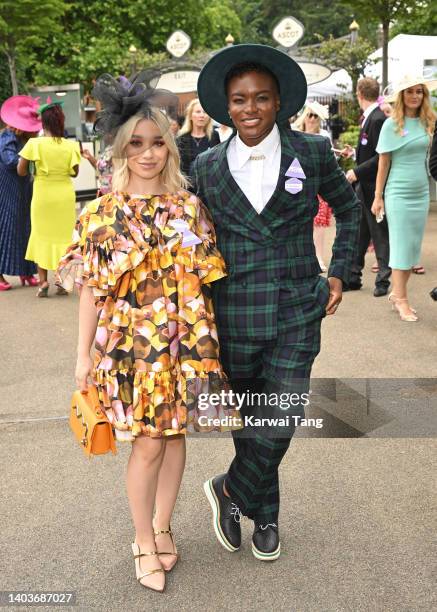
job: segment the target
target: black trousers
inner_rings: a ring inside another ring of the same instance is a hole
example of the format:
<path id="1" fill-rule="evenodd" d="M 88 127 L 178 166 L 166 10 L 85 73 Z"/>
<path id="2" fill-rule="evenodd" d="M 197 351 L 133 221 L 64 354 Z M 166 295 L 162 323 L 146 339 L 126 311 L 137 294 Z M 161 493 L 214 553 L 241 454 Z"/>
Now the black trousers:
<path id="1" fill-rule="evenodd" d="M 355 260 L 351 269 L 350 284 L 362 284 L 362 271 L 365 265 L 365 256 L 371 239 L 372 240 L 379 269 L 375 281 L 375 286 L 383 286 L 388 287 L 390 283 L 391 269 L 389 266 L 389 240 L 388 227 L 386 218 L 380 223 L 376 223 L 376 218 L 371 211 L 371 202 L 366 201 L 362 190 L 358 182 L 356 189 L 356 195 L 360 199 L 362 211 L 360 226 L 358 252 Z"/>
<path id="2" fill-rule="evenodd" d="M 251 519 L 258 525 L 278 522 L 280 500 L 279 477 L 278 471 L 281 462 L 288 449 L 296 427 L 290 422 L 290 426 L 272 436 L 272 430 L 267 427 L 261 429 L 256 433 L 247 428 L 241 431 L 233 431 L 233 438 L 235 449 L 235 457 L 229 468 L 226 480 L 226 485 L 233 501 L 237 504 L 244 515 Z M 245 393 L 248 389 L 251 393 L 260 393 L 272 391 L 273 387 L 261 379 L 233 379 L 230 384 L 235 392 Z M 262 409 L 254 411 L 253 406 L 247 407 L 242 406 L 241 412 L 243 419 L 247 414 L 258 417 L 267 416 L 274 417 L 279 411 Z M 279 390 L 274 386 L 274 393 Z"/>

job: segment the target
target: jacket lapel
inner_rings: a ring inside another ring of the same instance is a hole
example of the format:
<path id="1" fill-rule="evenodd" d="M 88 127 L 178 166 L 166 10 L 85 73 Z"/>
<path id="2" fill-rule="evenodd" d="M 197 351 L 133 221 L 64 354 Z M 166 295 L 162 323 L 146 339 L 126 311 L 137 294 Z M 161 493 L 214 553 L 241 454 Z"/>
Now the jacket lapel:
<path id="1" fill-rule="evenodd" d="M 293 201 L 298 200 L 305 191 L 305 179 L 303 179 L 303 191 L 293 196 L 286 191 L 285 187 L 285 183 L 288 178 L 286 173 L 295 158 L 298 160 L 308 177 L 308 172 L 305 166 L 304 152 L 302 149 L 302 141 L 292 138 L 292 131 L 280 128 L 281 148 L 281 160 L 279 176 L 276 188 L 269 201 L 266 205 L 261 214 L 269 223 L 279 214 L 282 207 L 286 203 L 290 204 L 290 197 L 292 197 Z"/>
<path id="2" fill-rule="evenodd" d="M 250 227 L 257 231 L 267 238 L 272 238 L 272 234 L 261 215 L 259 215 L 238 185 L 231 173 L 228 165 L 226 152 L 229 145 L 230 139 L 224 145 L 216 148 L 215 154 L 211 159 L 211 171 L 214 183 L 219 187 L 221 207 L 227 216 L 233 218 L 239 223 Z"/>

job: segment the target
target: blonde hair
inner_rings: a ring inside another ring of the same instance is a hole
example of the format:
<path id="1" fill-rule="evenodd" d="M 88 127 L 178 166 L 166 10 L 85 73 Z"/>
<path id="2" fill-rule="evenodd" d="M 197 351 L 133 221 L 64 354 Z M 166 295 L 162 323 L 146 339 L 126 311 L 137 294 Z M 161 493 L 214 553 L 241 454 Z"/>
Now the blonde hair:
<path id="1" fill-rule="evenodd" d="M 423 87 L 423 99 L 419 111 L 418 116 L 426 131 L 431 137 L 433 133 L 436 116 L 431 106 L 430 100 L 430 96 L 428 88 L 424 83 L 419 84 Z M 397 94 L 391 117 L 396 124 L 397 125 L 396 132 L 402 133 L 404 128 L 405 118 L 404 89 Z"/>
<path id="2" fill-rule="evenodd" d="M 298 118 L 292 125 L 292 128 L 301 131 L 305 132 L 305 121 L 309 114 L 316 114 L 311 108 L 307 106 L 302 113 Z M 318 130 L 320 134 L 321 123 L 321 119 L 320 116 L 318 116 L 319 122 L 319 128 Z"/>
<path id="3" fill-rule="evenodd" d="M 169 192 L 175 192 L 182 188 L 185 189 L 188 185 L 187 181 L 180 171 L 180 161 L 179 152 L 172 134 L 170 128 L 169 122 L 166 116 L 158 109 L 152 109 L 150 118 L 160 130 L 163 139 L 168 149 L 168 157 L 164 168 L 162 171 L 162 181 Z M 143 114 L 135 114 L 118 129 L 113 144 L 112 162 L 113 166 L 112 185 L 114 191 L 122 191 L 126 189 L 129 181 L 129 172 L 128 163 L 125 151 L 138 122 L 145 118 Z"/>
<path id="4" fill-rule="evenodd" d="M 181 128 L 178 133 L 178 137 L 188 133 L 191 133 L 193 128 L 192 117 L 195 104 L 200 104 L 199 99 L 195 98 L 196 99 L 191 100 L 187 106 L 185 112 L 185 117 L 184 122 Z M 208 121 L 205 127 L 206 135 L 210 141 L 213 131 L 213 123 L 211 117 L 208 116 Z"/>

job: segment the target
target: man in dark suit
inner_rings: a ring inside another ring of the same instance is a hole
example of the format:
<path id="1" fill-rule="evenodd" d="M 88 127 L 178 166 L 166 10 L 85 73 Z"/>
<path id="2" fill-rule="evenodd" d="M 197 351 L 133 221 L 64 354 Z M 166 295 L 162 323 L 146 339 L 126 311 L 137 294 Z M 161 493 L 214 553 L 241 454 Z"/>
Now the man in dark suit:
<path id="1" fill-rule="evenodd" d="M 374 246 L 379 269 L 375 280 L 374 297 L 387 295 L 390 282 L 388 225 L 385 218 L 378 221 L 372 213 L 371 208 L 373 202 L 379 157 L 376 151 L 379 135 L 386 116 L 380 109 L 377 101 L 379 94 L 379 84 L 375 79 L 363 78 L 358 81 L 356 95 L 363 114 L 362 118 L 358 144 L 355 154 L 356 166 L 353 170 L 349 170 L 346 175 L 349 182 L 354 184 L 356 193 L 361 203 L 362 211 L 359 242 L 357 256 L 352 268 L 351 276 L 348 288 L 352 290 L 360 289 L 362 285 L 362 273 L 365 263 L 365 255 L 371 239 Z M 342 153 L 349 158 L 354 152 L 351 147 L 346 147 Z"/>
<path id="2" fill-rule="evenodd" d="M 283 123 L 304 105 L 307 89 L 305 77 L 299 66 L 287 55 L 270 47 L 259 45 L 237 45 L 219 52 L 206 65 L 199 76 L 198 93 L 203 109 L 217 121 L 237 129 L 236 136 L 197 157 L 194 167 L 194 176 L 198 194 L 211 212 L 217 231 L 217 243 L 228 265 L 228 277 L 212 288 L 223 365 L 230 378 L 233 391 L 247 395 L 242 411 L 246 427 L 242 433 L 233 433 L 236 453 L 227 473 L 213 477 L 203 485 L 213 511 L 215 533 L 222 546 L 232 553 L 241 546 L 240 518 L 242 513 L 254 521 L 252 550 L 255 557 L 264 561 L 278 559 L 280 552 L 278 525 L 279 501 L 278 469 L 295 429 L 303 416 L 312 364 L 320 349 L 320 328 L 324 314 L 334 314 L 342 298 L 342 282 L 347 282 L 357 239 L 360 210 L 358 200 L 337 164 L 328 141 L 323 137 L 292 131 Z M 337 233 L 327 279 L 321 276 L 313 241 L 313 219 L 318 209 L 318 192 L 330 204 L 336 217 Z M 261 422 L 262 417 L 273 418 L 271 422 Z M 276 398 L 281 400 L 281 405 L 269 402 Z"/>

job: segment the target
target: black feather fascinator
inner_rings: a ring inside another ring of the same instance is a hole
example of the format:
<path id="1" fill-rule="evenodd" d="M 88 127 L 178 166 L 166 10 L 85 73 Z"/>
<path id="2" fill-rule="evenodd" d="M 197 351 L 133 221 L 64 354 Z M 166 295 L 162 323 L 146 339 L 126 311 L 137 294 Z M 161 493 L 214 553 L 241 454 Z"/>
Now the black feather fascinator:
<path id="1" fill-rule="evenodd" d="M 114 77 L 108 74 L 104 74 L 97 78 L 92 94 L 102 105 L 102 110 L 98 112 L 94 127 L 95 132 L 102 135 L 115 134 L 119 127 L 135 114 L 139 114 L 150 119 L 152 108 L 157 108 L 163 111 L 168 115 L 172 115 L 176 111 L 178 104 L 178 97 L 168 90 L 156 89 L 152 84 L 158 82 L 160 74 L 151 70 L 141 72 L 130 80 L 124 76 Z"/>

